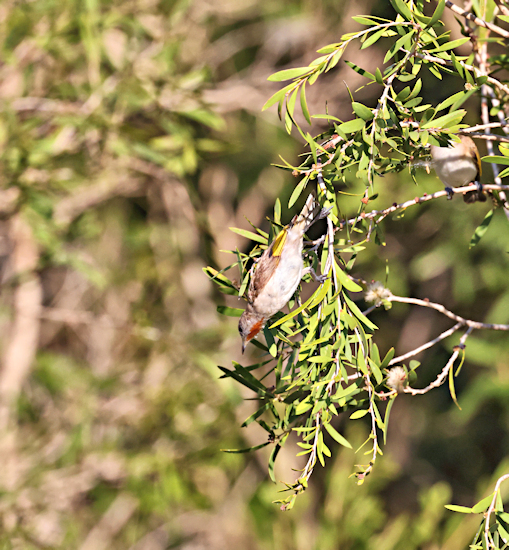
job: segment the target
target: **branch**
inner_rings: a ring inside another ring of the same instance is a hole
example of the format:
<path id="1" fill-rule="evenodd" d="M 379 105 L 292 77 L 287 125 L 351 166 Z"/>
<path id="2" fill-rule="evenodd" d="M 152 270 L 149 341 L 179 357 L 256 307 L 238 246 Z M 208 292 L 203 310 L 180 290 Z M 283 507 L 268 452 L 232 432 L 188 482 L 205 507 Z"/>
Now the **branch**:
<path id="1" fill-rule="evenodd" d="M 472 133 L 467 134 L 478 139 L 484 140 L 490 142 L 496 141 L 497 142 L 505 143 L 509 143 L 509 137 L 505 136 L 501 136 L 496 134 L 490 134 Z M 495 181 L 497 181 L 497 178 L 495 178 Z M 464 132 L 459 132 L 460 134 Z M 495 166 L 497 165 L 493 165 L 491 166 Z"/>
<path id="2" fill-rule="evenodd" d="M 507 94 L 509 94 L 509 87 L 503 84 L 496 79 L 485 74 L 478 68 L 464 63 L 460 61 L 457 62 L 466 70 L 473 71 L 478 77 L 483 76 L 487 76 L 487 82 L 489 82 L 498 88 L 502 90 Z M 438 64 L 453 67 L 452 62 L 433 56 L 427 54 L 419 53 L 414 54 L 420 58 L 426 61 L 430 61 Z"/>
<path id="3" fill-rule="evenodd" d="M 479 131 L 487 129 L 500 128 L 505 128 L 509 126 L 509 121 L 503 118 L 498 122 L 490 122 L 483 124 L 476 125 L 471 127 L 462 129 L 457 133 L 464 134 L 468 134 Z"/>
<path id="4" fill-rule="evenodd" d="M 394 203 L 391 207 L 381 210 L 374 210 L 370 212 L 360 214 L 359 216 L 338 222 L 338 226 L 335 231 L 342 229 L 347 225 L 355 225 L 359 220 L 366 219 L 373 219 L 378 216 L 381 216 L 377 221 L 377 223 L 381 222 L 386 216 L 396 211 L 405 209 L 412 206 L 442 197 L 447 197 L 447 193 L 444 189 L 431 194 L 424 193 L 423 196 L 412 199 L 399 204 Z M 463 194 L 469 191 L 474 191 L 478 188 L 474 183 L 467 186 L 452 188 L 452 192 L 455 194 Z M 486 190 L 494 190 L 498 191 L 509 190 L 509 185 L 504 185 L 486 184 L 482 186 Z"/>
<path id="5" fill-rule="evenodd" d="M 445 3 L 448 8 L 455 13 L 473 22 L 477 25 L 487 28 L 505 38 L 509 38 L 509 32 L 502 28 L 494 24 L 485 21 L 474 15 L 473 13 L 465 11 L 451 2 L 450 0 L 446 0 Z"/>
<path id="6" fill-rule="evenodd" d="M 458 356 L 460 351 L 464 349 L 466 340 L 473 329 L 469 327 L 465 333 L 460 340 L 460 345 L 456 346 L 453 353 L 445 366 L 441 372 L 438 376 L 435 381 L 434 381 L 426 387 L 422 389 L 415 389 L 408 386 L 404 390 L 405 393 L 409 393 L 413 395 L 420 395 L 424 394 L 428 392 L 432 389 L 439 387 L 443 384 L 449 372 Z"/>
<path id="7" fill-rule="evenodd" d="M 389 366 L 395 364 L 400 363 L 410 357 L 414 356 L 423 351 L 431 347 L 451 335 L 464 325 L 463 323 L 459 322 L 451 328 L 444 332 L 434 339 L 403 355 L 394 358 L 389 362 Z"/>
<path id="8" fill-rule="evenodd" d="M 463 325 L 473 329 L 481 329 L 505 331 L 509 331 L 509 325 L 505 324 L 493 324 L 480 322 L 466 319 L 448 310 L 441 304 L 419 299 L 396 296 L 391 294 L 387 299 L 392 302 L 408 303 L 437 310 L 439 312 Z"/>
<path id="9" fill-rule="evenodd" d="M 484 537 L 486 545 L 487 550 L 491 548 L 495 548 L 495 545 L 490 533 L 489 532 L 490 517 L 494 510 L 496 505 L 497 496 L 500 489 L 501 483 L 509 478 L 509 474 L 505 474 L 497 480 L 492 500 L 488 509 L 485 515 L 485 522 Z"/>

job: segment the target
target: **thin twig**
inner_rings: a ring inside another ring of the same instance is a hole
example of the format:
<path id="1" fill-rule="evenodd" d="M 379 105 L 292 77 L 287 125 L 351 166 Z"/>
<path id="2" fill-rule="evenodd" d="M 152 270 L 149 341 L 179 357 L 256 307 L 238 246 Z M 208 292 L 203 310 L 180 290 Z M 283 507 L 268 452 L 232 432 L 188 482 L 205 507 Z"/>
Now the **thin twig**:
<path id="1" fill-rule="evenodd" d="M 378 216 L 381 216 L 377 221 L 377 223 L 381 222 L 388 215 L 399 210 L 403 210 L 412 206 L 430 201 L 439 198 L 448 196 L 447 191 L 441 190 L 431 194 L 426 194 L 404 202 L 399 204 L 395 204 L 388 208 L 381 210 L 374 210 L 370 212 L 360 214 L 359 216 L 338 222 L 337 230 L 343 229 L 347 225 L 353 225 L 359 221 L 365 219 L 372 219 Z M 472 191 L 477 190 L 477 186 L 474 183 L 466 186 L 453 188 L 450 191 L 455 194 L 463 194 Z M 494 190 L 498 191 L 505 190 L 509 190 L 509 185 L 484 184 L 483 187 L 486 190 Z"/>
<path id="2" fill-rule="evenodd" d="M 509 127 L 509 122 L 504 118 L 498 122 L 490 122 L 477 125 L 467 128 L 462 129 L 457 133 L 464 134 L 470 134 L 474 132 L 478 132 L 485 129 L 504 128 Z M 501 112 L 502 116 L 503 118 L 503 114 Z"/>
<path id="3" fill-rule="evenodd" d="M 413 395 L 420 395 L 424 394 L 428 392 L 432 389 L 439 387 L 443 384 L 449 372 L 457 358 L 461 350 L 464 348 L 466 340 L 473 329 L 469 327 L 460 340 L 460 345 L 455 347 L 453 353 L 445 366 L 441 372 L 435 380 L 430 384 L 426 387 L 422 389 L 415 389 L 408 386 L 404 390 L 405 393 L 409 393 Z"/>
<path id="4" fill-rule="evenodd" d="M 465 11 L 451 2 L 450 0 L 446 0 L 445 3 L 448 8 L 455 13 L 473 22 L 477 25 L 487 28 L 505 38 L 509 38 L 509 32 L 502 28 L 494 24 L 487 22 L 476 16 L 473 13 Z"/>
<path id="5" fill-rule="evenodd" d="M 459 329 L 464 326 L 462 322 L 458 322 L 458 323 L 432 340 L 422 345 L 407 353 L 400 356 L 394 358 L 389 362 L 389 366 L 395 364 L 400 363 L 410 357 L 414 356 L 423 351 L 431 347 L 441 341 L 450 336 Z"/>
<path id="6" fill-rule="evenodd" d="M 487 78 L 487 82 L 489 82 L 498 88 L 502 90 L 507 94 L 509 94 L 509 87 L 502 83 L 498 80 L 485 74 L 478 68 L 474 66 L 465 64 L 461 61 L 457 61 L 464 69 L 475 72 L 477 77 L 486 76 Z M 444 66 L 452 66 L 452 62 L 437 57 L 421 53 L 419 52 L 414 55 L 426 61 L 430 61 Z"/>
<path id="7" fill-rule="evenodd" d="M 467 135 L 469 135 L 476 138 L 484 141 L 491 142 L 509 143 L 509 137 L 507 136 L 503 136 L 496 134 L 487 134 L 475 133 L 471 133 Z M 496 178 L 495 181 L 497 181 Z M 458 132 L 461 133 L 463 132 Z"/>
<path id="8" fill-rule="evenodd" d="M 487 511 L 485 515 L 485 521 L 484 536 L 487 550 L 491 548 L 495 548 L 494 542 L 489 531 L 490 525 L 490 518 L 495 508 L 498 494 L 502 482 L 509 479 L 509 474 L 505 474 L 498 479 L 496 483 L 494 491 L 493 498 Z"/>
<path id="9" fill-rule="evenodd" d="M 464 326 L 477 330 L 481 329 L 505 331 L 509 331 L 509 324 L 498 324 L 484 323 L 467 319 L 464 318 L 448 310 L 441 304 L 419 299 L 396 296 L 391 294 L 387 299 L 392 302 L 408 303 L 434 309 Z"/>

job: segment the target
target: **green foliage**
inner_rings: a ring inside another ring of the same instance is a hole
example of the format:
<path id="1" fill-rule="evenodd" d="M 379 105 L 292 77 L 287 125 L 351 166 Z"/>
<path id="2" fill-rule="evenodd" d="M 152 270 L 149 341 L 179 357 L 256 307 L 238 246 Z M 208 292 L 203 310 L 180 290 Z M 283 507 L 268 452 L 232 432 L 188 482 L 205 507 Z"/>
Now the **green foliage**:
<path id="1" fill-rule="evenodd" d="M 255 343 L 269 359 L 244 367 L 234 362 L 234 370 L 220 367 L 223 374 L 253 391 L 261 407 L 245 423 L 257 422 L 274 448 L 269 460 L 269 475 L 274 482 L 274 463 L 282 446 L 295 434 L 307 462 L 294 483 L 284 483 L 291 496 L 277 501 L 285 511 L 292 508 L 296 497 L 306 489 L 312 472 L 318 461 L 323 467 L 333 454 L 324 438 L 327 434 L 340 445 L 351 448 L 350 442 L 333 426 L 339 416 L 347 412 L 350 423 L 364 418 L 370 421 L 370 435 L 361 447 L 369 457 L 369 463 L 356 466 L 358 484 L 362 484 L 382 452 L 379 440 L 387 436 L 389 413 L 396 397 L 414 377 L 418 363 L 403 364 L 406 356 L 393 359 L 393 352 L 383 359 L 373 339 L 378 327 L 365 314 L 356 302 L 360 291 L 366 291 L 366 301 L 389 308 L 396 299 L 383 285 L 369 285 L 353 277 L 368 242 L 385 245 L 381 225 L 390 213 L 400 211 L 435 197 L 422 197 L 378 212 L 369 210 L 370 202 L 377 197 L 379 178 L 405 170 L 415 181 L 416 165 L 429 157 L 429 145 L 445 145 L 458 140 L 457 133 L 467 131 L 467 109 L 460 109 L 474 94 L 491 92 L 495 105 L 505 102 L 509 89 L 504 82 L 486 76 L 474 55 L 479 44 L 488 51 L 482 26 L 476 35 L 463 29 L 465 38 L 453 39 L 441 20 L 445 7 L 445 1 L 438 2 L 430 16 L 427 2 L 390 1 L 397 14 L 394 19 L 360 15 L 353 20 L 367 28 L 345 34 L 337 42 L 317 50 L 321 55 L 305 67 L 281 70 L 268 79 L 274 82 L 291 81 L 266 102 L 264 110 L 278 103 L 278 113 L 288 132 L 296 130 L 308 148 L 297 167 L 285 161 L 281 168 L 301 177 L 287 202 L 290 209 L 311 185 L 322 206 L 331 210 L 327 220 L 327 230 L 321 251 L 306 254 L 306 265 L 319 266 L 327 278 L 303 304 L 297 294 L 289 303 L 290 313 L 278 312 L 268 323 L 264 333 L 267 344 Z M 361 50 L 373 47 L 383 38 L 386 49 L 384 64 L 373 73 L 348 60 L 347 65 L 379 90 L 376 107 L 369 107 L 355 99 L 356 92 L 350 93 L 352 118 L 343 121 L 329 113 L 316 115 L 311 112 L 306 100 L 306 87 L 315 84 L 320 76 L 334 69 L 353 42 L 358 42 Z M 257 243 L 249 254 L 237 253 L 238 261 L 226 269 L 239 268 L 242 285 L 232 285 L 207 267 L 206 273 L 229 295 L 235 287 L 239 296 L 244 296 L 252 265 L 271 242 L 279 221 L 279 215 L 267 240 L 251 232 L 233 229 Z M 451 74 L 462 89 L 434 106 L 426 96 L 424 82 L 439 81 Z M 448 374 L 451 399 L 457 404 L 454 378 L 459 374 L 465 356 L 455 371 L 454 364 L 472 327 L 463 336 L 441 375 L 423 393 L 442 384 Z M 313 137 L 300 124 L 302 118 L 309 124 L 315 119 L 325 119 L 330 129 Z M 491 209 L 474 233 L 469 246 L 474 247 L 486 232 L 495 212 Z M 354 196 L 362 198 L 351 211 L 345 206 L 344 189 Z M 400 386 L 390 378 L 400 371 L 388 369 L 395 364 L 402 364 L 401 377 L 406 381 Z M 484 157 L 488 162 L 505 164 L 507 149 L 503 155 Z M 461 47 L 463 52 L 468 43 L 471 55 L 459 55 L 453 51 Z M 467 324 L 461 322 L 437 341 Z M 252 373 L 261 368 L 264 374 L 257 379 Z M 501 205 L 495 190 L 495 207 Z M 302 116 L 296 111 L 299 104 Z"/>

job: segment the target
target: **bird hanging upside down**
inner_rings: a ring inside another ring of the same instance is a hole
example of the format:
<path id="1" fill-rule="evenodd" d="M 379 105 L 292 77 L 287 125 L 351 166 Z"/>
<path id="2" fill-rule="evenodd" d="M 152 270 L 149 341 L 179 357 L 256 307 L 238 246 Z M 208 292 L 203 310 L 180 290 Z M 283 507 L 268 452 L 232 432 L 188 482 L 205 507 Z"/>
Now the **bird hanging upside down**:
<path id="1" fill-rule="evenodd" d="M 463 195 L 463 200 L 467 203 L 472 203 L 477 201 L 486 202 L 486 196 L 480 183 L 481 169 L 481 163 L 478 150 L 473 140 L 469 136 L 460 135 L 460 142 L 453 142 L 449 147 L 431 146 L 431 154 L 435 171 L 438 176 L 443 183 L 448 194 L 448 199 L 452 199 L 453 194 L 452 187 L 460 187 L 475 181 L 478 190 L 468 192 Z"/>
<path id="2" fill-rule="evenodd" d="M 314 222 L 327 216 L 331 209 L 321 209 L 312 194 L 310 194 L 301 213 L 295 216 L 264 252 L 258 261 L 251 279 L 247 296 L 248 304 L 239 321 L 239 330 L 242 340 L 242 350 L 243 354 L 248 342 L 257 336 L 269 319 L 286 305 L 295 292 L 303 276 L 309 273 L 322 284 L 327 277 L 316 275 L 312 267 L 304 269 L 303 262 L 303 238 L 305 233 Z"/>

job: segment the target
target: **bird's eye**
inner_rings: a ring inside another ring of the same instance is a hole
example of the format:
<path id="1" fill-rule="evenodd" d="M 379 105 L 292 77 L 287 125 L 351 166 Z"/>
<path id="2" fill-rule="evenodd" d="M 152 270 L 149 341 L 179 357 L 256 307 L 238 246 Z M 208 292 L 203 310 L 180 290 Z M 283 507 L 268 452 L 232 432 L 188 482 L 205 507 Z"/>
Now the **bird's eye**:
<path id="1" fill-rule="evenodd" d="M 242 328 L 240 324 L 238 326 L 238 330 L 241 335 L 242 335 L 242 331 L 243 333 Z"/>

